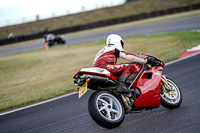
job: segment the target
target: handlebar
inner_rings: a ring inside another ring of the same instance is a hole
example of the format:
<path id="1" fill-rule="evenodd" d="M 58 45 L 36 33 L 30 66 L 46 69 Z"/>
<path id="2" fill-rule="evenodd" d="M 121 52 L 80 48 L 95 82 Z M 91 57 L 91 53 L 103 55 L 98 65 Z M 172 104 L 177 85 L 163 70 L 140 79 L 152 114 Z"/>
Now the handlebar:
<path id="1" fill-rule="evenodd" d="M 149 67 L 160 66 L 164 67 L 164 62 L 157 58 L 157 57 L 150 55 L 142 53 L 137 54 L 142 57 L 146 58 L 150 57 L 155 59 L 154 60 L 153 62 L 147 62 L 147 64 L 145 64 Z"/>
<path id="2" fill-rule="evenodd" d="M 150 67 L 159 66 L 163 65 L 163 62 L 158 59 L 154 57 L 154 61 L 152 62 L 147 62 L 146 66 L 147 65 L 150 69 Z"/>

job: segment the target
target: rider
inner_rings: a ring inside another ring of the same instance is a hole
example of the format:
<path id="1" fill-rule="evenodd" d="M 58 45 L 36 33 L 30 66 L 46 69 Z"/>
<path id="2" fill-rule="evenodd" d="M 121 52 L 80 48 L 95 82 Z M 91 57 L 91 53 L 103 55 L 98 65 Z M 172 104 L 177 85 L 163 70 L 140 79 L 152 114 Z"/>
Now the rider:
<path id="1" fill-rule="evenodd" d="M 147 63 L 148 59 L 146 58 L 141 57 L 135 54 L 132 54 L 124 51 L 123 46 L 124 48 L 124 42 L 120 36 L 115 34 L 112 34 L 107 37 L 107 41 L 106 42 L 107 46 L 106 46 L 98 52 L 94 60 L 92 67 L 96 67 L 103 68 L 115 75 L 120 75 L 119 80 L 118 87 L 117 85 L 116 91 L 121 92 L 129 92 L 133 91 L 127 88 L 125 83 L 128 77 L 133 73 L 138 71 L 140 67 L 141 66 L 136 63 L 142 64 Z M 135 62 L 133 63 L 122 63 L 117 65 L 118 58 L 122 58 L 132 62 Z"/>

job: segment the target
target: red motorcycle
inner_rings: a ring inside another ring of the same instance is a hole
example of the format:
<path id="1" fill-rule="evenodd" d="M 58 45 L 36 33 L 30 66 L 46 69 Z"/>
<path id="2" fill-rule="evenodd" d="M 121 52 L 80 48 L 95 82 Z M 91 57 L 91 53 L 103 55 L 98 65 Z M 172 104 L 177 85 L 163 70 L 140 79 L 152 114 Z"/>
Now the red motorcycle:
<path id="1" fill-rule="evenodd" d="M 181 91 L 177 84 L 172 80 L 168 78 L 164 75 L 162 75 L 163 68 L 165 63 L 153 56 L 145 54 L 140 54 L 140 56 L 147 57 L 151 57 L 155 60 L 150 64 L 140 65 L 140 69 L 138 72 L 134 73 L 128 78 L 126 82 L 127 88 L 134 90 L 133 92 L 125 93 L 120 93 L 115 90 L 117 86 L 118 82 L 118 76 L 112 74 L 105 69 L 98 68 L 92 67 L 94 68 L 83 68 L 79 70 L 77 74 L 73 77 L 75 85 L 82 87 L 76 89 L 76 91 L 79 91 L 79 98 L 87 92 L 87 88 L 97 91 L 90 96 L 88 103 L 88 107 L 89 113 L 93 120 L 98 124 L 103 127 L 108 128 L 113 128 L 118 126 L 124 121 L 125 114 L 142 112 L 146 110 L 157 108 L 161 105 L 167 108 L 171 109 L 176 108 L 181 104 L 182 100 L 182 96 Z"/>

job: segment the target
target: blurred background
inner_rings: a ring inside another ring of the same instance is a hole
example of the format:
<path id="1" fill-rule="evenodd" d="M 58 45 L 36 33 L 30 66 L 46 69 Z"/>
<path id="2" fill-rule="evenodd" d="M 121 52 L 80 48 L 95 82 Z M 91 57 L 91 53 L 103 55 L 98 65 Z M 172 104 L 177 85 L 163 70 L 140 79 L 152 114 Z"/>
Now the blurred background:
<path id="1" fill-rule="evenodd" d="M 13 43 L 21 41 L 34 39 L 43 37 L 44 34 L 49 32 L 57 34 L 61 34 L 74 32 L 89 29 L 111 25 L 143 19 L 153 17 L 182 12 L 198 9 L 200 8 L 200 0 L 168 0 L 167 2 L 162 0 L 100 0 L 76 0 L 72 1 L 60 0 L 52 1 L 42 0 L 14 0 L 16 1 L 9 0 L 5 1 L 1 0 L 0 3 L 0 40 L 15 37 L 20 37 L 15 39 L 7 40 L 0 41 L 0 44 L 4 44 Z"/>
<path id="2" fill-rule="evenodd" d="M 102 1 L 96 0 L 72 0 L 74 1 L 66 0 L 58 0 L 54 1 L 44 0 L 14 0 L 16 1 L 10 0 L 1 0 L 0 3 L 0 27 L 1 27 L 29 22 L 37 20 L 41 20 L 56 17 L 62 16 L 83 12 L 89 11 L 102 8 L 115 6 L 124 4 L 126 0 L 100 0 Z"/>

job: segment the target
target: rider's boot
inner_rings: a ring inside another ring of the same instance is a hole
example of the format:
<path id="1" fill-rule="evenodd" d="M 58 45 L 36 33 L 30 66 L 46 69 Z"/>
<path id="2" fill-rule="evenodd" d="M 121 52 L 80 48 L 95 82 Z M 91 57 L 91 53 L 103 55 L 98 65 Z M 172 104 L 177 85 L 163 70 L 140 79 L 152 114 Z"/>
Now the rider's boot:
<path id="1" fill-rule="evenodd" d="M 130 92 L 135 91 L 127 88 L 125 83 L 128 77 L 123 75 L 122 74 L 119 78 L 118 87 L 117 85 L 116 91 L 119 92 Z"/>

